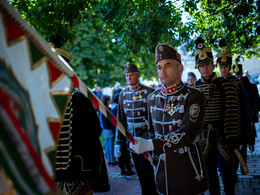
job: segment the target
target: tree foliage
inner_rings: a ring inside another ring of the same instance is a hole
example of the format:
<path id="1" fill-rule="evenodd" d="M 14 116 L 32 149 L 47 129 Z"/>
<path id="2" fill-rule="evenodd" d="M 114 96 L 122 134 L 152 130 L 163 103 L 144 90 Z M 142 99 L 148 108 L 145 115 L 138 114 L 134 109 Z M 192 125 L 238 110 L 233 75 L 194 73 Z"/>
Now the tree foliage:
<path id="1" fill-rule="evenodd" d="M 125 63 L 136 63 L 141 69 L 143 78 L 148 79 L 156 77 L 156 73 L 154 61 L 154 52 L 155 46 L 159 43 L 164 43 L 169 44 L 176 48 L 182 44 L 184 44 L 187 50 L 194 51 L 195 47 L 194 41 L 197 36 L 202 35 L 206 41 L 206 43 L 216 51 L 218 50 L 218 43 L 221 38 L 227 38 L 229 49 L 233 54 L 259 57 L 260 31 L 259 17 L 260 9 L 259 0 L 185 0 L 181 1 L 177 0 L 123 0 L 102 0 L 96 1 L 70 0 L 47 0 L 43 1 L 29 0 L 9 0 L 19 11 L 22 16 L 47 40 L 54 34 L 62 35 L 65 49 L 69 50 L 72 55 L 72 65 L 74 69 L 80 77 L 88 86 L 93 87 L 95 84 L 102 87 L 114 85 L 116 81 L 125 82 L 123 68 Z M 185 23 L 183 21 L 183 13 L 188 13 Z"/>
<path id="2" fill-rule="evenodd" d="M 218 48 L 218 43 L 221 38 L 226 38 L 228 41 L 229 50 L 234 54 L 241 55 L 247 55 L 247 57 L 259 57 L 260 55 L 260 10 L 260 0 L 227 0 L 223 1 L 211 0 L 183 0 L 183 6 L 185 11 L 189 13 L 192 20 L 192 25 L 194 29 L 196 29 L 197 34 L 202 34 L 207 41 L 209 46 L 213 47 L 216 51 Z M 191 44 L 189 47 L 190 48 L 194 47 Z"/>

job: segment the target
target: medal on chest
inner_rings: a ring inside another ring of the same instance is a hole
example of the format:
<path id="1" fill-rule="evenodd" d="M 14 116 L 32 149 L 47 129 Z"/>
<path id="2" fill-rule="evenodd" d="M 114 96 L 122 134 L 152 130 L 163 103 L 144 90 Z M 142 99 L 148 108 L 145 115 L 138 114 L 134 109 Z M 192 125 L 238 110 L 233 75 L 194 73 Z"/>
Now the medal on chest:
<path id="1" fill-rule="evenodd" d="M 134 100 L 142 99 L 142 91 L 137 91 L 139 92 L 135 92 L 134 91 L 133 96 L 134 94 L 133 99 Z"/>
<path id="2" fill-rule="evenodd" d="M 183 98 L 184 97 L 167 97 L 166 100 L 167 104 L 166 105 L 167 112 L 171 117 L 177 110 L 177 109 L 180 105 L 180 103 Z"/>

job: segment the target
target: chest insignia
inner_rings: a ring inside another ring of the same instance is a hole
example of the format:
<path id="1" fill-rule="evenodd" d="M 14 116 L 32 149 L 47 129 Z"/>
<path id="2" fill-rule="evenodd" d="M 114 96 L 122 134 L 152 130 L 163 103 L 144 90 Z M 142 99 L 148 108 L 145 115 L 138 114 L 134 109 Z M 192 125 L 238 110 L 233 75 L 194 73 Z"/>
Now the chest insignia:
<path id="1" fill-rule="evenodd" d="M 133 93 L 134 97 L 133 95 L 133 100 L 142 99 L 142 91 L 137 91 L 139 92 L 135 92 Z"/>
<path id="2" fill-rule="evenodd" d="M 198 115 L 199 117 L 200 108 L 198 104 L 193 104 L 192 106 L 191 104 L 190 111 L 190 120 L 194 122 L 198 121 L 197 120 Z"/>
<path id="3" fill-rule="evenodd" d="M 167 104 L 166 105 L 167 113 L 171 116 L 176 112 L 177 108 L 181 106 L 180 102 L 185 98 L 183 97 L 167 97 L 166 100 Z"/>

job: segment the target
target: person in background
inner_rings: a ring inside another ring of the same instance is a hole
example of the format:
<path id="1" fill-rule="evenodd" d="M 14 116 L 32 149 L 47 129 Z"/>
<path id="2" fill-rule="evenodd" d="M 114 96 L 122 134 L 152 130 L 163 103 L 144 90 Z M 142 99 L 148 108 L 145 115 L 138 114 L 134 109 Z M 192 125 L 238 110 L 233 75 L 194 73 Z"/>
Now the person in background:
<path id="1" fill-rule="evenodd" d="M 196 88 L 203 92 L 206 98 L 206 105 L 205 122 L 203 126 L 202 132 L 199 137 L 199 141 L 207 167 L 207 169 L 209 176 L 209 190 L 210 194 L 216 194 L 220 195 L 220 187 L 218 175 L 218 169 L 221 175 L 225 193 L 228 195 L 235 195 L 235 190 L 236 172 L 233 166 L 233 161 L 234 151 L 237 147 L 237 142 L 239 134 L 239 104 L 237 90 L 237 85 L 235 82 L 227 80 L 221 77 L 217 77 L 217 73 L 213 72 L 215 66 L 213 63 L 213 57 L 211 48 L 205 46 L 205 41 L 202 37 L 198 37 L 195 42 L 196 46 L 195 55 L 195 67 L 199 70 L 201 77 L 198 81 L 194 82 L 191 86 Z"/>
<path id="2" fill-rule="evenodd" d="M 245 70 L 244 72 L 244 76 L 248 78 L 251 83 L 252 79 L 251 81 L 251 76 L 248 71 L 249 70 Z"/>
<path id="3" fill-rule="evenodd" d="M 139 81 L 140 75 L 140 71 L 138 67 L 134 64 L 125 64 L 125 76 L 127 83 L 129 86 L 120 93 L 118 107 L 118 111 L 117 118 L 122 124 L 128 132 L 135 136 L 140 137 L 147 139 L 149 138 L 148 131 L 148 126 L 147 119 L 148 115 L 147 104 L 147 97 L 153 90 L 152 88 L 142 85 Z M 134 163 L 142 190 L 142 194 L 149 195 L 157 194 L 154 179 L 153 167 L 147 159 L 143 155 L 132 153 Z M 125 137 L 118 130 L 117 132 L 115 150 L 120 152 L 120 148 L 124 142 Z"/>
<path id="4" fill-rule="evenodd" d="M 146 140 L 139 137 L 134 137 L 135 145 L 130 144 L 130 148 L 138 153 L 142 153 L 146 151 L 152 151 L 154 159 L 153 163 L 155 167 L 157 191 L 161 194 L 170 195 L 195 195 L 205 192 L 208 188 L 207 174 L 205 164 L 198 144 L 196 138 L 201 131 L 204 122 L 205 112 L 205 97 L 200 91 L 184 84 L 181 80 L 181 75 L 183 71 L 183 66 L 181 63 L 181 56 L 175 49 L 168 45 L 164 44 L 158 44 L 155 50 L 155 61 L 158 75 L 162 84 L 161 88 L 150 94 L 147 99 L 148 115 L 150 139 Z"/>
<path id="5" fill-rule="evenodd" d="M 118 163 L 119 162 L 115 161 L 114 152 L 114 138 L 115 126 L 111 123 L 112 122 L 108 119 L 100 112 L 100 122 L 101 126 L 105 140 L 105 154 L 106 158 L 108 161 L 108 165 L 110 166 L 114 166 L 118 164 Z M 101 100 L 106 107 L 111 111 L 110 105 L 111 101 L 111 100 L 110 96 L 106 95 L 101 96 Z"/>
<path id="6" fill-rule="evenodd" d="M 108 182 L 108 177 L 102 146 L 99 139 L 102 129 L 101 129 L 98 117 L 92 104 L 89 99 L 84 96 L 79 90 L 75 88 L 70 95 L 69 100 L 60 132 L 59 133 L 59 138 L 56 151 L 55 182 L 56 188 L 64 194 L 85 194 L 90 195 L 94 192 L 106 192 L 110 190 L 110 186 Z M 62 44 L 57 37 L 53 37 L 51 40 L 57 53 L 60 55 L 70 64 L 71 57 L 69 52 L 61 48 Z"/>
<path id="7" fill-rule="evenodd" d="M 197 80 L 196 75 L 192 72 L 188 72 L 187 84 L 190 85 L 196 81 Z"/>
<path id="8" fill-rule="evenodd" d="M 125 177 L 127 178 L 131 178 L 135 173 L 132 169 L 131 159 L 130 152 L 127 147 L 127 142 L 126 138 L 123 138 L 122 143 L 120 149 L 120 151 L 114 153 L 116 158 L 117 156 L 118 160 L 119 167 L 121 171 L 120 176 L 121 178 Z M 111 111 L 115 117 L 116 116 L 117 116 L 118 105 L 118 101 L 120 92 L 114 94 L 114 98 L 113 102 L 114 102 L 111 107 Z"/>
<path id="9" fill-rule="evenodd" d="M 103 94 L 103 91 L 100 87 L 96 87 L 94 91 L 93 92 L 100 100 Z"/>
<path id="10" fill-rule="evenodd" d="M 246 162 L 247 158 L 247 146 L 248 144 L 251 151 L 252 152 L 253 152 L 255 143 L 256 131 L 252 118 L 252 111 L 250 97 L 247 96 L 250 95 L 246 92 L 246 88 L 239 78 L 232 75 L 230 71 L 231 71 L 232 59 L 232 53 L 228 52 L 228 49 L 226 48 L 227 44 L 227 40 L 223 38 L 219 41 L 219 45 L 222 50 L 218 55 L 217 62 L 217 66 L 219 63 L 219 67 L 221 74 L 221 75 L 224 79 L 228 79 L 233 81 L 237 83 L 238 85 L 238 97 L 240 110 L 239 111 L 239 124 L 238 128 L 239 132 L 238 141 L 239 148 L 238 148 L 245 162 Z M 235 170 L 239 169 L 238 168 L 238 160 L 235 156 Z M 241 171 L 245 176 L 245 173 L 241 167 Z"/>

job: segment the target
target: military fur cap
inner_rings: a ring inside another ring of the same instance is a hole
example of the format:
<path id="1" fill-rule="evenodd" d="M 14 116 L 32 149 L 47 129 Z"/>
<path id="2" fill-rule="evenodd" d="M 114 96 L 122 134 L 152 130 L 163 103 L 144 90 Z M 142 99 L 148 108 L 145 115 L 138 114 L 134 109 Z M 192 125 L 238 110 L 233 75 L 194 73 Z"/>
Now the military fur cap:
<path id="1" fill-rule="evenodd" d="M 57 54 L 62 56 L 65 61 L 70 64 L 71 56 L 69 52 L 64 49 L 62 49 L 63 45 L 61 39 L 62 38 L 58 35 L 55 35 L 51 37 L 49 41 L 51 41 L 47 44 L 51 47 L 55 47 L 53 48 L 55 49 Z"/>
<path id="2" fill-rule="evenodd" d="M 230 66 L 231 68 L 232 62 L 232 53 L 227 52 L 226 50 L 227 40 L 223 38 L 219 41 L 219 46 L 220 46 L 222 50 L 221 53 L 218 54 L 217 63 L 217 64 L 226 66 Z"/>
<path id="3" fill-rule="evenodd" d="M 134 64 L 129 63 L 131 64 L 126 64 L 125 67 L 125 73 L 134 72 L 139 72 L 140 74 L 140 71 L 138 67 Z"/>
<path id="4" fill-rule="evenodd" d="M 201 37 L 198 37 L 195 41 L 196 47 L 197 49 L 195 51 L 195 68 L 198 68 L 198 66 L 209 63 L 213 63 L 213 58 L 212 51 L 210 47 L 204 47 L 205 40 L 200 36 Z"/>
<path id="5" fill-rule="evenodd" d="M 156 46 L 155 53 L 155 63 L 157 64 L 160 60 L 167 59 L 173 59 L 178 60 L 181 64 L 181 56 L 175 49 L 168 45 L 164 44 L 160 44 Z"/>

